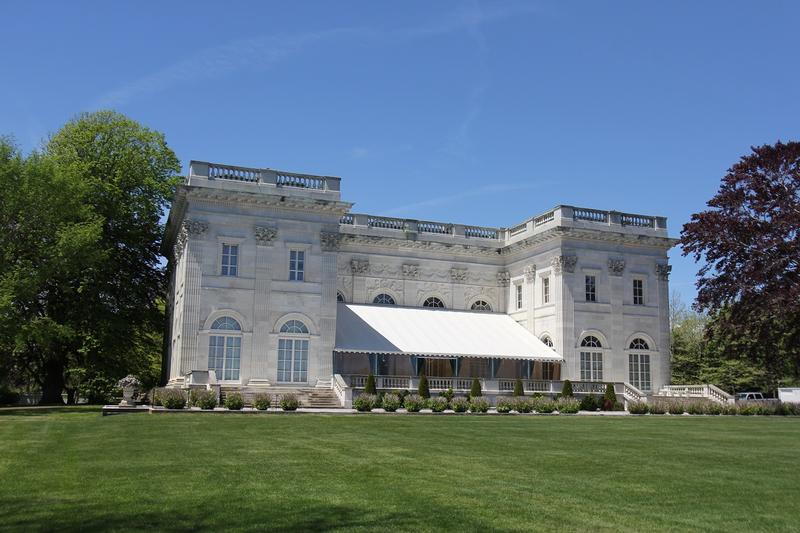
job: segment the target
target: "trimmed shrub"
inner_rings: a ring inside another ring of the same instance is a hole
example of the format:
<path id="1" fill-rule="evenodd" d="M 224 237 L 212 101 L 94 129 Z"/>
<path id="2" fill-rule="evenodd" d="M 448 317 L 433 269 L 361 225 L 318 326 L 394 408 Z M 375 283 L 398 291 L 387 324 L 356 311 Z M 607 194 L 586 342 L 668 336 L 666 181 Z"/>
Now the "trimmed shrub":
<path id="1" fill-rule="evenodd" d="M 365 386 L 365 391 L 364 389 L 365 394 L 374 395 L 377 393 L 375 379 L 374 375 L 370 372 L 367 379 Z"/>
<path id="2" fill-rule="evenodd" d="M 470 398 L 478 397 L 482 397 L 482 391 L 480 382 L 478 378 L 474 378 L 471 386 L 470 393 Z"/>
<path id="3" fill-rule="evenodd" d="M 388 393 L 383 396 L 381 404 L 385 411 L 390 412 L 394 412 L 403 405 L 400 397 L 396 394 L 392 393 Z"/>
<path id="4" fill-rule="evenodd" d="M 487 413 L 490 406 L 489 401 L 481 396 L 473 396 L 470 401 L 470 412 L 475 413 Z"/>
<path id="5" fill-rule="evenodd" d="M 420 397 L 426 399 L 430 398 L 430 394 L 428 382 L 426 375 L 424 373 L 420 375 L 420 379 L 418 389 L 418 393 Z"/>
<path id="6" fill-rule="evenodd" d="M 706 414 L 707 411 L 705 402 L 694 401 L 696 402 L 689 402 L 686 406 L 686 412 L 691 415 L 701 415 Z"/>
<path id="7" fill-rule="evenodd" d="M 496 404 L 496 412 L 505 414 L 515 409 L 517 403 L 513 397 L 498 397 Z"/>
<path id="8" fill-rule="evenodd" d="M 580 408 L 580 404 L 576 398 L 563 396 L 556 402 L 559 413 L 568 414 L 574 414 L 578 412 Z"/>
<path id="9" fill-rule="evenodd" d="M 400 399 L 401 407 L 404 402 L 405 398 L 411 393 L 409 391 L 404 389 L 400 389 L 395 392 L 399 398 Z"/>
<path id="10" fill-rule="evenodd" d="M 183 390 L 172 388 L 164 388 L 159 390 L 157 394 L 161 405 L 168 409 L 181 409 L 185 408 L 187 401 L 186 395 Z"/>
<path id="11" fill-rule="evenodd" d="M 521 379 L 516 379 L 514 386 L 513 395 L 514 396 L 519 397 L 524 396 L 524 390 L 523 385 Z"/>
<path id="12" fill-rule="evenodd" d="M 655 401 L 649 406 L 649 410 L 651 414 L 655 414 L 662 415 L 667 412 L 667 405 L 662 401 Z"/>
<path id="13" fill-rule="evenodd" d="M 373 394 L 368 394 L 364 393 L 359 395 L 353 399 L 353 407 L 358 411 L 363 412 L 367 412 L 371 411 L 377 402 L 377 396 Z"/>
<path id="14" fill-rule="evenodd" d="M 644 402 L 633 402 L 628 405 L 628 409 L 629 413 L 634 414 L 646 414 L 650 411 L 648 404 Z"/>
<path id="15" fill-rule="evenodd" d="M 408 412 L 418 412 L 424 408 L 426 403 L 424 398 L 419 395 L 415 394 L 411 394 L 405 397 L 404 406 Z"/>
<path id="16" fill-rule="evenodd" d="M 279 403 L 280 407 L 285 411 L 294 411 L 300 406 L 300 402 L 296 395 L 291 393 L 286 393 L 281 396 Z"/>
<path id="17" fill-rule="evenodd" d="M 615 410 L 615 404 L 617 403 L 617 399 L 613 384 L 609 383 L 607 385 L 602 404 L 602 409 L 605 411 L 610 411 Z"/>
<path id="18" fill-rule="evenodd" d="M 758 404 L 752 403 L 747 403 L 738 405 L 738 414 L 745 416 L 750 416 L 762 414 L 761 408 Z"/>
<path id="19" fill-rule="evenodd" d="M 267 410 L 271 405 L 271 399 L 269 394 L 263 393 L 259 393 L 254 396 L 253 405 L 257 410 Z"/>
<path id="20" fill-rule="evenodd" d="M 459 396 L 452 399 L 450 403 L 451 403 L 451 407 L 454 412 L 461 413 L 466 412 L 469 408 L 469 401 L 467 398 Z"/>
<path id="21" fill-rule="evenodd" d="M 163 403 L 161 398 L 162 396 L 162 389 L 158 388 L 156 388 L 152 390 L 152 405 L 155 406 L 163 406 Z"/>
<path id="22" fill-rule="evenodd" d="M 190 404 L 205 410 L 213 409 L 217 406 L 218 402 L 216 391 L 209 389 L 192 389 L 190 392 Z"/>
<path id="23" fill-rule="evenodd" d="M 705 409 L 705 413 L 709 415 L 721 415 L 724 409 L 722 405 L 718 403 L 714 402 L 706 405 Z"/>
<path id="24" fill-rule="evenodd" d="M 598 400 L 598 398 L 592 395 L 587 395 L 582 397 L 580 401 L 580 409 L 587 411 L 597 411 L 600 407 L 600 403 Z"/>
<path id="25" fill-rule="evenodd" d="M 533 409 L 533 401 L 536 399 L 524 397 L 516 397 L 514 400 L 514 410 L 520 413 L 530 413 Z"/>
<path id="26" fill-rule="evenodd" d="M 452 400 L 455 395 L 455 394 L 452 388 L 449 388 L 440 395 L 445 398 L 446 398 L 449 403 Z"/>
<path id="27" fill-rule="evenodd" d="M 244 401 L 241 393 L 237 392 L 233 392 L 226 395 L 224 402 L 225 407 L 230 410 L 241 410 L 244 406 Z"/>
<path id="28" fill-rule="evenodd" d="M 782 402 L 780 405 L 780 411 L 782 415 L 787 416 L 795 416 L 800 415 L 800 404 L 787 402 Z"/>
<path id="29" fill-rule="evenodd" d="M 536 401 L 533 407 L 535 412 L 545 414 L 551 413 L 555 411 L 557 406 L 553 401 L 545 398 L 541 398 Z"/>
<path id="30" fill-rule="evenodd" d="M 738 409 L 736 405 L 734 404 L 724 404 L 723 407 L 722 414 L 725 415 L 737 415 L 738 413 Z"/>
<path id="31" fill-rule="evenodd" d="M 573 390 L 572 386 L 571 381 L 567 379 L 563 383 L 562 390 L 560 394 L 560 396 L 565 397 L 573 397 Z"/>
<path id="32" fill-rule="evenodd" d="M 442 412 L 449 407 L 449 403 L 446 397 L 441 396 L 436 397 L 428 399 L 428 407 L 434 412 Z"/>
<path id="33" fill-rule="evenodd" d="M 685 404 L 681 401 L 670 401 L 667 406 L 667 411 L 672 415 L 682 415 L 685 411 Z"/>

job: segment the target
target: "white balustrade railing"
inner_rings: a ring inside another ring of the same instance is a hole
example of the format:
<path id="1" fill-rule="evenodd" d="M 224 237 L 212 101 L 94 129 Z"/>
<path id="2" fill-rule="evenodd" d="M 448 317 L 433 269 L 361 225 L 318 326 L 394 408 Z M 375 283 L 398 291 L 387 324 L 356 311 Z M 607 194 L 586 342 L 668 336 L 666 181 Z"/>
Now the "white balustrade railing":
<path id="1" fill-rule="evenodd" d="M 452 225 L 443 223 L 423 221 L 419 221 L 417 225 L 419 233 L 446 234 L 452 234 Z"/>
<path id="2" fill-rule="evenodd" d="M 514 236 L 524 232 L 527 228 L 527 222 L 520 224 L 513 227 L 509 229 L 509 235 Z"/>
<path id="3" fill-rule="evenodd" d="M 353 225 L 354 223 L 354 218 L 353 214 L 347 214 L 343 215 L 340 219 L 340 224 L 349 225 Z"/>
<path id="4" fill-rule="evenodd" d="M 710 399 L 719 403 L 731 403 L 734 401 L 733 396 L 712 384 L 703 384 L 699 385 L 673 385 L 663 386 L 659 391 L 659 395 L 671 397 L 696 398 L 705 398 Z"/>
<path id="5" fill-rule="evenodd" d="M 495 228 L 472 226 L 466 226 L 464 230 L 466 237 L 476 238 L 493 239 L 499 239 L 499 230 Z"/>
<path id="6" fill-rule="evenodd" d="M 539 216 L 534 219 L 534 226 L 536 227 L 552 222 L 555 218 L 555 211 L 551 211 Z"/>
<path id="7" fill-rule="evenodd" d="M 605 393 L 606 388 L 606 384 L 602 382 L 577 381 L 572 383 L 573 393 L 580 393 L 601 394 Z"/>
<path id="8" fill-rule="evenodd" d="M 649 228 L 655 228 L 655 218 L 649 216 L 630 214 L 626 214 L 622 213 L 620 217 L 620 222 L 622 226 L 629 226 Z"/>
<path id="9" fill-rule="evenodd" d="M 554 387 L 552 381 L 544 380 L 526 380 L 524 383 L 524 390 L 527 392 L 532 392 L 547 393 L 554 392 Z"/>
<path id="10" fill-rule="evenodd" d="M 315 176 L 285 172 L 276 172 L 276 185 L 280 186 L 300 188 L 324 190 L 326 187 L 326 181 L 324 177 Z"/>
<path id="11" fill-rule="evenodd" d="M 352 388 L 348 387 L 347 383 L 341 375 L 335 374 L 332 381 L 332 388 L 338 399 L 342 407 L 352 407 Z"/>
<path id="12" fill-rule="evenodd" d="M 369 216 L 367 220 L 367 226 L 372 227 L 385 229 L 404 230 L 406 226 L 406 222 L 405 219 L 401 219 L 388 217 Z"/>
<path id="13" fill-rule="evenodd" d="M 573 208 L 573 217 L 575 220 L 579 220 L 602 223 L 608 223 L 609 212 L 605 211 L 585 208 Z"/>
<path id="14" fill-rule="evenodd" d="M 627 383 L 623 383 L 623 394 L 625 398 L 629 401 L 638 402 L 645 402 L 647 398 L 646 394 L 634 386 L 626 382 Z"/>
<path id="15" fill-rule="evenodd" d="M 208 164 L 208 177 L 214 179 L 240 181 L 251 182 L 258 182 L 261 175 L 261 169 L 215 164 Z"/>

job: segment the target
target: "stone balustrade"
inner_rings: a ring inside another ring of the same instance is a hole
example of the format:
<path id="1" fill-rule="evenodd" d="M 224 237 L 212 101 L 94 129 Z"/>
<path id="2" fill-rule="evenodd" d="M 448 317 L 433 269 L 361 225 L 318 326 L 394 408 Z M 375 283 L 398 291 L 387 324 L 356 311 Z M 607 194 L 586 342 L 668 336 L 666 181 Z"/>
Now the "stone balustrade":
<path id="1" fill-rule="evenodd" d="M 270 185 L 277 187 L 284 187 L 294 189 L 304 189 L 314 191 L 340 191 L 341 178 L 330 176 L 321 176 L 289 172 L 266 168 L 256 168 L 236 166 L 197 161 L 190 162 L 189 178 L 198 177 L 213 180 L 239 182 Z"/>

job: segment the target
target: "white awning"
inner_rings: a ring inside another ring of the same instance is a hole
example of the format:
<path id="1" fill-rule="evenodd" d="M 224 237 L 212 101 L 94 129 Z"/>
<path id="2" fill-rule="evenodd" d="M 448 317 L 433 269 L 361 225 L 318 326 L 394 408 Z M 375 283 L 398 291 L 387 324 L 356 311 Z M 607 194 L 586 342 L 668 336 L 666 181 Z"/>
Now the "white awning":
<path id="1" fill-rule="evenodd" d="M 341 353 L 380 354 L 402 354 L 435 357 L 479 357 L 562 362 L 563 358 L 526 329 L 506 314 L 429 308 L 414 308 L 385 305 L 361 305 L 338 303 L 335 351 Z"/>

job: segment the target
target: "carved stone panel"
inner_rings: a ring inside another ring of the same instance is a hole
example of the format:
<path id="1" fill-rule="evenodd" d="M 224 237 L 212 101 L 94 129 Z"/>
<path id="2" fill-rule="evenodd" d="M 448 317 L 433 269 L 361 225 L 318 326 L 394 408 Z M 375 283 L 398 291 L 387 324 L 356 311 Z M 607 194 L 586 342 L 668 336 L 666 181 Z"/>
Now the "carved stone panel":
<path id="1" fill-rule="evenodd" d="M 656 264 L 655 268 L 656 274 L 660 280 L 667 281 L 671 272 L 672 266 L 667 264 Z"/>
<path id="2" fill-rule="evenodd" d="M 525 280 L 530 283 L 534 281 L 536 273 L 536 266 L 534 265 L 529 265 L 525 267 L 523 272 Z"/>
<path id="3" fill-rule="evenodd" d="M 608 260 L 608 264 L 609 274 L 613 276 L 620 276 L 623 274 L 625 267 L 625 259 L 612 259 L 614 258 Z"/>
<path id="4" fill-rule="evenodd" d="M 263 226 L 254 226 L 254 233 L 255 239 L 257 244 L 264 246 L 271 245 L 277 237 L 277 229 L 269 227 Z"/>
<path id="5" fill-rule="evenodd" d="M 452 268 L 450 271 L 451 280 L 455 283 L 463 283 L 467 280 L 468 271 L 467 269 L 459 268 Z"/>
<path id="6" fill-rule="evenodd" d="M 404 277 L 410 279 L 419 279 L 419 265 L 411 264 L 403 264 L 402 268 Z"/>
<path id="7" fill-rule="evenodd" d="M 354 259 L 350 261 L 351 273 L 355 274 L 363 275 L 369 272 L 369 260 L 362 260 Z"/>
<path id="8" fill-rule="evenodd" d="M 577 262 L 577 257 L 573 255 L 569 256 L 557 256 L 552 258 L 551 264 L 553 271 L 556 275 L 562 274 L 562 272 L 573 273 Z"/>
<path id="9" fill-rule="evenodd" d="M 505 271 L 501 271 L 497 273 L 497 282 L 498 286 L 505 287 L 509 286 L 510 280 L 510 276 L 509 272 Z"/>

